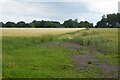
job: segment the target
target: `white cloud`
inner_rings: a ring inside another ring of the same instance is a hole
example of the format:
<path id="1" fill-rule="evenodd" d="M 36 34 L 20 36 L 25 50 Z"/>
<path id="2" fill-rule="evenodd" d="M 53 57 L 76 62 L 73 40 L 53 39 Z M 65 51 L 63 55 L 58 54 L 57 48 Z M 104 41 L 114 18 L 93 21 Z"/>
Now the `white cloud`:
<path id="1" fill-rule="evenodd" d="M 11 20 L 15 21 L 16 20 L 17 21 L 21 19 L 21 20 L 25 20 L 30 21 L 32 17 L 32 21 L 34 19 L 40 19 L 38 20 L 42 19 L 47 20 L 50 18 L 44 18 L 50 16 L 51 15 L 52 16 L 56 14 L 51 12 L 54 12 L 54 9 L 50 8 L 51 6 L 50 5 L 46 5 L 42 3 L 25 3 L 11 2 L 4 2 L 6 3 L 2 3 L 0 6 L 1 11 L 0 16 L 1 14 L 0 19 L 3 19 L 0 21 L 5 21 L 6 23 L 7 20 Z"/>
<path id="2" fill-rule="evenodd" d="M 118 11 L 118 1 L 120 0 L 97 0 L 99 1 L 96 1 L 92 2 L 94 1 L 89 2 L 89 6 L 88 4 L 90 10 L 94 12 L 94 11 L 98 13 L 106 14 L 111 13 L 117 13 Z"/>
<path id="3" fill-rule="evenodd" d="M 14 21 L 19 21 L 23 20 L 27 22 L 31 22 L 31 21 L 36 19 L 37 20 L 42 20 L 40 19 L 49 20 L 54 20 L 63 21 L 70 18 L 74 18 L 72 19 L 78 18 L 80 20 L 87 20 L 96 23 L 97 20 L 98 22 L 103 14 L 117 13 L 118 11 L 118 1 L 120 0 L 51 0 L 53 1 L 49 0 L 0 0 L 0 18 L 1 20 L 0 21 L 4 21 L 5 22 L 9 20 Z M 69 4 L 63 3 L 49 3 L 50 2 L 76 2 L 79 4 L 71 3 L 67 3 Z M 44 3 L 45 2 L 46 2 L 48 3 Z"/>

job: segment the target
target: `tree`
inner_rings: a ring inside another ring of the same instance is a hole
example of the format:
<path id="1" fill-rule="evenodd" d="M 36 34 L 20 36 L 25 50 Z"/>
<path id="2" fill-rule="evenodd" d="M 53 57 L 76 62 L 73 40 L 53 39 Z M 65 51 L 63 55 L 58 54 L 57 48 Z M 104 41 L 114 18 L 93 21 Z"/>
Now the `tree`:
<path id="1" fill-rule="evenodd" d="M 119 25 L 120 23 L 120 13 L 117 13 L 117 18 Z"/>
<path id="2" fill-rule="evenodd" d="M 39 25 L 41 26 L 39 27 L 47 28 L 48 23 L 47 25 L 46 22 L 47 21 L 42 20 Z"/>
<path id="3" fill-rule="evenodd" d="M 89 23 L 88 21 L 81 21 L 79 24 L 79 28 L 93 28 L 93 23 Z"/>
<path id="4" fill-rule="evenodd" d="M 5 27 L 9 27 L 7 28 L 11 27 L 15 27 L 17 25 L 13 22 L 6 22 Z"/>
<path id="5" fill-rule="evenodd" d="M 60 22 L 54 21 L 47 21 L 41 20 L 43 21 L 38 21 L 34 20 L 31 24 L 30 22 L 31 27 L 40 28 L 57 28 L 61 27 L 61 26 Z"/>
<path id="6" fill-rule="evenodd" d="M 97 23 L 96 27 L 99 28 L 97 27 L 105 28 L 109 27 L 107 28 L 113 28 L 120 27 L 120 14 L 118 13 L 116 14 L 108 14 L 106 17 L 105 15 L 101 17 L 103 18 L 99 21 Z"/>
<path id="7" fill-rule="evenodd" d="M 117 19 L 118 23 L 117 27 L 119 27 L 120 29 L 120 13 L 117 13 Z"/>
<path id="8" fill-rule="evenodd" d="M 27 28 L 31 28 L 31 25 L 28 23 L 26 23 L 25 26 Z"/>
<path id="9" fill-rule="evenodd" d="M 55 21 L 51 21 L 51 27 L 56 28 L 58 28 L 62 27 L 60 23 L 60 22 Z"/>
<path id="10" fill-rule="evenodd" d="M 80 25 L 79 24 L 76 19 L 74 20 L 70 19 L 65 21 L 64 20 L 63 26 L 66 28 L 76 28 Z"/>
<path id="11" fill-rule="evenodd" d="M 2 22 L 0 22 L 0 27 L 4 27 L 4 23 Z"/>
<path id="12" fill-rule="evenodd" d="M 26 27 L 26 23 L 23 21 L 21 21 L 17 23 L 16 26 L 20 28 Z"/>
<path id="13" fill-rule="evenodd" d="M 30 22 L 31 27 L 34 28 L 39 28 L 40 27 L 39 23 L 40 25 L 40 21 L 38 21 L 34 20 L 31 24 Z"/>
<path id="14" fill-rule="evenodd" d="M 31 24 L 30 22 L 30 27 L 33 28 L 35 28 L 35 26 L 33 22 Z"/>
<path id="15" fill-rule="evenodd" d="M 111 25 L 112 27 L 116 27 L 117 21 L 117 15 L 115 14 L 110 14 L 108 15 L 107 16 L 108 26 Z"/>

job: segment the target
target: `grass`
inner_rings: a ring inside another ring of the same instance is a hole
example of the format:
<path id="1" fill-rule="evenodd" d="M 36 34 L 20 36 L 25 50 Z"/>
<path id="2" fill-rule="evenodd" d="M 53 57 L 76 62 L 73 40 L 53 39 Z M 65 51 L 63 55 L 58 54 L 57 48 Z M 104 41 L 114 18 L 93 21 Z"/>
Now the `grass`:
<path id="1" fill-rule="evenodd" d="M 86 69 L 80 71 L 78 75 L 82 77 L 80 78 L 103 78 L 104 76 L 99 68 L 95 66 L 91 65 L 91 66 L 86 68 Z"/>
<path id="2" fill-rule="evenodd" d="M 96 57 L 100 59 L 101 62 L 106 62 L 110 65 L 118 65 L 118 61 L 119 55 L 117 54 L 104 55 L 100 54 L 95 54 Z"/>
<path id="3" fill-rule="evenodd" d="M 32 38 L 20 38 L 16 37 L 14 38 L 3 38 L 3 72 L 3 77 L 12 78 L 12 77 L 17 78 L 23 77 L 26 78 L 39 78 L 37 77 L 44 78 L 46 77 L 51 78 L 65 78 L 69 77 L 74 78 L 81 77 L 78 74 L 77 69 L 74 68 L 73 64 L 71 64 L 71 58 L 70 60 L 69 55 L 73 53 L 73 52 L 67 49 L 60 47 L 54 45 L 50 47 L 44 47 L 39 44 L 41 44 L 44 42 L 40 41 L 43 39 L 40 37 L 35 37 L 31 39 Z M 83 72 L 84 73 L 79 73 L 81 74 L 85 73 Z M 48 39 L 49 35 L 47 38 Z"/>
<path id="4" fill-rule="evenodd" d="M 70 58 L 70 55 L 74 54 L 79 55 L 87 55 L 96 57 L 99 61 L 100 63 L 104 62 L 109 64 L 113 66 L 118 65 L 118 32 L 117 34 L 118 29 L 114 29 L 106 28 L 108 29 L 103 29 L 97 28 L 99 29 L 79 30 L 78 32 L 78 29 L 67 31 L 62 29 L 58 29 L 58 33 L 57 34 L 57 29 L 50 29 L 47 32 L 48 28 L 42 31 L 44 33 L 35 33 L 35 30 L 29 32 L 29 29 L 22 32 L 22 29 L 20 34 L 18 30 L 18 32 L 13 29 L 7 29 L 7 33 L 3 28 L 2 46 L 2 50 L 3 70 L 2 75 L 3 73 L 3 78 L 100 78 L 105 77 L 101 69 L 97 66 L 93 65 L 95 61 L 87 61 L 85 69 L 77 68 L 75 64 L 72 63 L 73 59 Z M 80 47 L 81 48 L 72 50 L 73 49 L 66 47 L 68 46 L 61 46 L 59 45 L 64 43 L 69 42 L 70 42 L 81 45 L 80 46 Z M 26 34 L 22 34 L 26 31 L 31 35 L 27 35 L 29 36 L 28 38 Z M 56 35 L 51 34 L 51 32 L 55 34 Z M 9 33 L 12 31 L 14 33 Z M 64 32 L 59 32 L 59 31 L 63 31 Z M 18 34 L 13 34 L 16 33 Z"/>
<path id="5" fill-rule="evenodd" d="M 3 67 L 7 68 L 7 70 L 3 68 L 3 72 L 3 76 L 10 77 L 31 77 L 31 78 L 35 77 L 39 77 L 43 78 L 48 77 L 60 77 L 65 74 L 68 74 L 68 70 L 72 76 L 72 73 L 69 69 L 65 71 L 60 67 L 56 67 L 60 65 L 61 66 L 65 64 L 65 65 L 69 65 L 70 64 L 70 60 L 67 58 L 66 58 L 69 53 L 69 52 L 63 49 L 64 48 L 55 47 L 47 48 L 43 48 L 39 46 L 34 46 L 25 48 L 20 49 L 22 48 L 12 51 L 12 50 L 8 53 L 9 55 L 5 56 L 4 55 L 3 53 L 4 60 L 3 60 L 4 62 L 2 63 L 9 62 L 9 63 L 4 64 L 4 66 Z M 10 57 L 10 55 L 14 55 L 15 56 L 12 56 Z M 71 76 L 67 76 L 65 77 L 69 77 Z M 29 59 L 27 57 L 28 55 Z M 8 56 L 9 56 L 9 58 L 7 57 Z M 23 67 L 22 69 L 20 68 Z M 24 65 L 23 63 L 24 61 Z"/>
<path id="6" fill-rule="evenodd" d="M 108 29 L 105 28 L 103 29 L 94 29 L 79 31 L 81 32 L 71 35 L 64 35 L 64 37 L 66 37 L 70 36 L 74 39 L 71 40 L 70 38 L 70 41 L 76 42 L 83 46 L 87 46 L 86 47 L 90 46 L 91 48 L 91 46 L 106 53 L 113 53 L 118 54 L 118 29 L 114 29 L 106 28 Z"/>

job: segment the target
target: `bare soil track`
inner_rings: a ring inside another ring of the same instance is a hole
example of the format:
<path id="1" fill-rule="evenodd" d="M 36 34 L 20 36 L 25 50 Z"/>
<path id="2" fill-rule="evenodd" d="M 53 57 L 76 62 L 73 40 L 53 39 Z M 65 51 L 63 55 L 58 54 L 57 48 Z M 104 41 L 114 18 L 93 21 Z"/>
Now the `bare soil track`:
<path id="1" fill-rule="evenodd" d="M 108 64 L 104 62 L 100 62 L 98 58 L 92 55 L 89 54 L 91 53 L 82 55 L 76 54 L 71 54 L 70 57 L 72 60 L 72 64 L 77 68 L 81 70 L 86 69 L 84 68 L 91 66 L 89 65 L 93 65 L 99 68 L 107 79 L 107 77 L 110 78 L 114 78 L 118 77 L 118 66 L 113 66 Z M 48 42 L 42 43 L 42 46 L 45 47 L 59 46 L 62 47 L 67 48 L 73 51 L 80 49 L 82 47 L 78 44 L 73 42 L 60 42 L 56 41 L 58 42 Z"/>

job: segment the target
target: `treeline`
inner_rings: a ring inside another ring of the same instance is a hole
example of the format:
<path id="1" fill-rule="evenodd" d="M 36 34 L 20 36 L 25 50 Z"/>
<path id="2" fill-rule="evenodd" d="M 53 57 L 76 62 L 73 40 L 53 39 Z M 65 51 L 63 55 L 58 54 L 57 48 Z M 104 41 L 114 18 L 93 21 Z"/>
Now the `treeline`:
<path id="1" fill-rule="evenodd" d="M 84 21 L 78 22 L 78 20 L 76 19 L 74 20 L 70 19 L 63 22 L 65 23 L 61 24 L 59 23 L 61 22 L 53 21 L 47 21 L 41 20 L 43 21 L 38 21 L 34 20 L 34 21 L 30 23 L 25 23 L 24 21 L 16 22 L 18 23 L 12 22 L 6 22 L 5 24 L 2 22 L 1 21 L 2 27 L 9 28 L 78 28 L 87 27 L 91 27 L 92 28 L 93 27 L 93 23 L 87 22 L 89 21 Z"/>
<path id="2" fill-rule="evenodd" d="M 94 24 L 87 21 L 80 21 L 79 23 L 77 19 L 74 20 L 70 19 L 63 22 L 65 23 L 61 24 L 60 22 L 56 21 L 47 21 L 41 20 L 43 21 L 37 21 L 35 20 L 30 23 L 25 23 L 24 21 L 16 22 L 18 23 L 13 22 L 9 22 L 11 21 L 5 23 L 1 22 L 0 22 L 3 28 L 95 28 L 93 27 L 98 28 L 115 28 L 120 27 L 120 15 L 118 12 L 117 14 L 113 14 L 103 15 L 101 20 L 97 22 L 98 23 L 94 26 L 92 25 Z"/>

